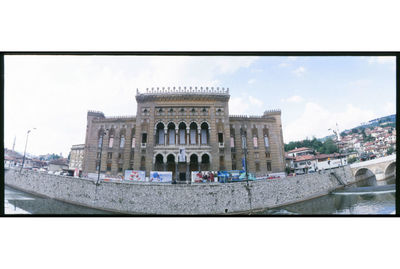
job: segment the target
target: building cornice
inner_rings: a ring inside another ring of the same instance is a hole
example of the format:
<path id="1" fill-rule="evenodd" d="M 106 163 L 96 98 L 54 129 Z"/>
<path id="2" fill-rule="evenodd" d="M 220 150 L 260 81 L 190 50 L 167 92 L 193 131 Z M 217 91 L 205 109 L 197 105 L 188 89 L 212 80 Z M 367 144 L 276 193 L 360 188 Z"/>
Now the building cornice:
<path id="1" fill-rule="evenodd" d="M 230 96 L 229 93 L 229 88 L 211 87 L 158 87 L 154 88 L 148 88 L 143 92 L 139 92 L 138 88 L 137 90 L 136 98 L 137 102 L 162 101 L 183 101 L 192 100 L 201 101 L 205 100 L 222 101 L 229 101 Z"/>

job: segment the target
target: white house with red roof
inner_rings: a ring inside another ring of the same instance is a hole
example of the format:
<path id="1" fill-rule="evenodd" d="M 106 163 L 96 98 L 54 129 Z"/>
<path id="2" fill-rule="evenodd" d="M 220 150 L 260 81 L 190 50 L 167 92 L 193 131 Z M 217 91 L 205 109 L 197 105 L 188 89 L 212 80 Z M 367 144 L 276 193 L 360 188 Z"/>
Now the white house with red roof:
<path id="1" fill-rule="evenodd" d="M 296 148 L 292 150 L 287 152 L 288 156 L 292 157 L 296 157 L 306 155 L 312 155 L 314 154 L 314 150 L 310 148 L 304 147 L 300 147 L 302 148 Z"/>

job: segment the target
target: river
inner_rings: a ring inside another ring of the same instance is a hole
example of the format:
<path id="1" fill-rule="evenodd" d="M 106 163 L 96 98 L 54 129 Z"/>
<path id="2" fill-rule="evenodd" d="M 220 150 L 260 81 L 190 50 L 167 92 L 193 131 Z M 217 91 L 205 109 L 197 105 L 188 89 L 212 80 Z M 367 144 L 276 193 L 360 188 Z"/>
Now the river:
<path id="1" fill-rule="evenodd" d="M 331 194 L 306 201 L 278 208 L 266 210 L 256 214 L 267 215 L 321 215 L 344 214 L 394 214 L 396 197 L 395 192 L 376 192 L 365 194 L 355 194 L 351 192 L 346 192 L 345 188 L 344 193 L 336 194 Z M 93 209 L 62 202 L 53 199 L 41 197 L 24 192 L 5 186 L 5 214 L 35 214 L 58 215 L 66 214 L 87 215 L 96 215 L 100 214 L 109 215 L 116 215 L 116 213 Z M 395 184 L 395 179 L 394 177 L 384 181 L 378 181 L 368 180 L 358 183 L 354 186 L 346 188 L 348 191 L 353 187 L 357 187 L 377 185 Z"/>
<path id="2" fill-rule="evenodd" d="M 369 192 L 365 194 L 355 193 L 353 190 L 358 187 L 375 186 L 395 184 L 395 176 L 378 182 L 373 177 L 357 183 L 352 186 L 347 187 L 342 191 L 335 194 L 330 194 L 302 202 L 277 208 L 266 210 L 256 214 L 269 215 L 354 215 L 374 214 L 378 215 L 385 214 L 395 214 L 396 208 L 396 192 L 392 191 L 383 191 Z"/>

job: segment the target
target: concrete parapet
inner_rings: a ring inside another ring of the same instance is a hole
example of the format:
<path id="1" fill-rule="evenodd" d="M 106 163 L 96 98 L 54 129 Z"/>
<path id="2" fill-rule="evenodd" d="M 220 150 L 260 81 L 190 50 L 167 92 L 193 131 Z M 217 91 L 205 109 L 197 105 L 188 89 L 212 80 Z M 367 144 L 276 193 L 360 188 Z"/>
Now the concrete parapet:
<path id="1" fill-rule="evenodd" d="M 42 195 L 59 200 L 67 202 L 105 210 L 134 214 L 161 214 L 184 215 L 246 213 L 258 210 L 271 208 L 293 203 L 324 195 L 342 186 L 339 182 L 331 177 L 329 172 L 324 172 L 285 178 L 221 184 L 174 184 L 115 182 L 103 182 L 97 186 L 93 180 L 52 175 L 28 171 L 19 172 L 15 170 L 8 170 L 5 175 L 5 184 L 25 191 Z M 347 184 L 355 182 L 348 167 L 331 170 Z"/>

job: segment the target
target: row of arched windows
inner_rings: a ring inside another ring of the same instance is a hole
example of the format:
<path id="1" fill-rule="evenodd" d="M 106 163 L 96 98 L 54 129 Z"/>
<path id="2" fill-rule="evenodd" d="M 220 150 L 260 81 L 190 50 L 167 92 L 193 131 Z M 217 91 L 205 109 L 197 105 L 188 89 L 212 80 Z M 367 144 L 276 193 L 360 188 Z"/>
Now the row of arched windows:
<path id="1" fill-rule="evenodd" d="M 194 145 L 198 144 L 207 145 L 209 142 L 209 125 L 204 121 L 200 126 L 200 136 L 197 135 L 198 129 L 198 123 L 192 122 L 187 129 L 186 123 L 182 122 L 177 126 L 171 121 L 166 127 L 163 122 L 159 122 L 156 126 L 155 139 L 157 145 L 173 145 L 177 144 L 180 145 L 187 145 L 185 144 Z"/>
<path id="2" fill-rule="evenodd" d="M 258 136 L 258 132 L 256 128 L 253 128 L 251 132 L 252 136 L 252 140 L 254 148 L 258 148 L 259 144 Z M 263 131 L 264 144 L 266 148 L 269 148 L 269 130 L 266 128 L 264 128 Z M 230 144 L 231 148 L 234 148 L 235 146 L 235 131 L 231 126 L 230 133 L 231 131 Z M 246 133 L 245 128 L 244 130 L 242 126 L 240 133 L 243 134 L 245 134 Z M 244 142 L 242 138 L 242 147 L 244 147 L 245 140 Z"/>
<path id="3" fill-rule="evenodd" d="M 114 146 L 115 134 L 115 130 L 113 129 L 109 130 L 108 134 L 103 130 L 105 129 L 100 129 L 98 133 L 98 147 L 100 148 L 103 143 L 104 136 L 108 136 L 108 148 L 113 148 Z M 121 149 L 125 147 L 126 139 L 126 130 L 122 129 L 119 134 L 119 148 Z M 132 141 L 131 145 L 133 149 L 135 146 L 135 129 L 131 129 L 131 137 Z"/>

